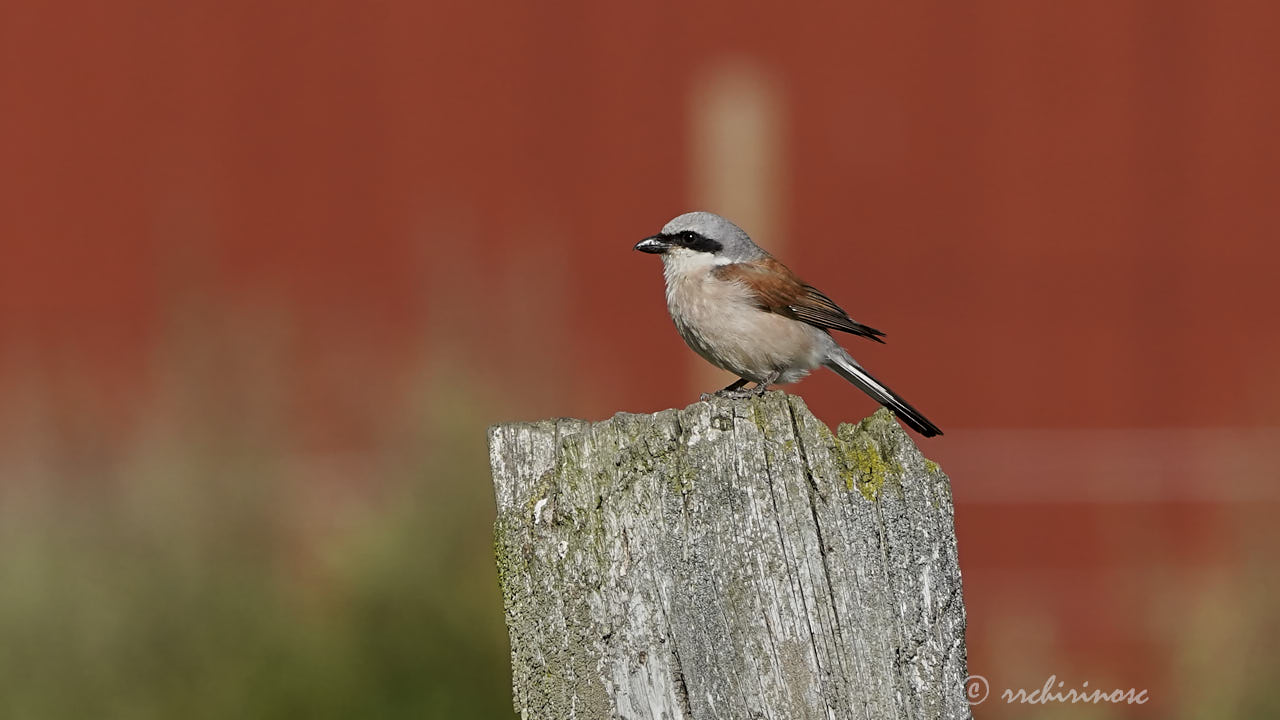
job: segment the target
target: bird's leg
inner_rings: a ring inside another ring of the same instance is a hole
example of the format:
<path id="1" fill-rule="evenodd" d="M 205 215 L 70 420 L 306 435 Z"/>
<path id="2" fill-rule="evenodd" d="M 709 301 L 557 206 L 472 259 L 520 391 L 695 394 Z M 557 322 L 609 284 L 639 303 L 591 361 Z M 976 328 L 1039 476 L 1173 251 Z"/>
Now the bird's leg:
<path id="1" fill-rule="evenodd" d="M 719 397 L 736 397 L 740 396 L 740 390 L 749 381 L 745 378 L 741 378 L 728 386 L 720 390 L 713 393 L 703 393 L 700 399 L 704 401 Z"/>
<path id="2" fill-rule="evenodd" d="M 754 388 L 749 391 L 756 396 L 763 396 L 767 391 L 769 385 L 775 383 L 778 379 L 781 373 L 778 371 L 774 371 L 763 381 L 756 384 Z"/>

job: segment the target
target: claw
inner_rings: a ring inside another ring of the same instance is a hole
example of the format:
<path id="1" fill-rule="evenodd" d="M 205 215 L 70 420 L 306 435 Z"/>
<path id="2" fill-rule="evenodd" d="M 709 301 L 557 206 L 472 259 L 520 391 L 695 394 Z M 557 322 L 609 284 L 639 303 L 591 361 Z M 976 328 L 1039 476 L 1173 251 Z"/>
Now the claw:
<path id="1" fill-rule="evenodd" d="M 738 389 L 732 390 L 724 389 L 711 393 L 702 393 L 700 397 L 701 401 L 707 401 L 717 399 L 743 399 L 755 396 L 759 394 L 753 387 L 749 389 Z"/>
<path id="2" fill-rule="evenodd" d="M 763 396 L 768 390 L 769 384 L 776 381 L 778 375 L 774 374 L 763 382 L 757 382 L 753 388 L 743 388 L 749 381 L 745 379 L 740 379 L 729 386 L 718 391 L 710 393 L 701 393 L 700 401 L 708 401 L 721 398 L 734 399 L 743 399 Z"/>

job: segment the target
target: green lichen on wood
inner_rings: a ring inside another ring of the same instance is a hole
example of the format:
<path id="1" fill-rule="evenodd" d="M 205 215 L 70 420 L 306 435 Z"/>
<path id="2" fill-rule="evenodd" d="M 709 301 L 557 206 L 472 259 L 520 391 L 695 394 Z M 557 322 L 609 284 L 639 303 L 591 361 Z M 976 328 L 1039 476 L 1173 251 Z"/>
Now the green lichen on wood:
<path id="1" fill-rule="evenodd" d="M 833 438 L 838 455 L 843 461 L 842 477 L 848 490 L 857 489 L 869 501 L 877 500 L 888 482 L 894 477 L 899 477 L 905 472 L 900 462 L 894 458 L 895 445 L 892 441 L 897 433 L 901 433 L 891 413 L 882 409 L 855 425 L 842 424 Z"/>
<path id="2" fill-rule="evenodd" d="M 517 547 L 503 540 L 518 536 L 518 530 L 509 519 L 499 516 L 495 522 L 494 539 L 493 548 L 499 583 L 507 602 L 511 603 L 516 596 L 514 580 L 518 579 L 528 568 Z"/>
<path id="3" fill-rule="evenodd" d="M 556 481 L 556 471 L 553 469 L 542 474 L 536 482 L 535 491 L 531 493 L 525 504 L 525 511 L 531 514 L 535 511 L 536 504 L 539 500 L 546 497 L 551 493 Z"/>
<path id="4" fill-rule="evenodd" d="M 856 483 L 859 490 L 865 498 L 872 501 L 876 500 L 884 486 L 889 467 L 874 444 L 869 443 L 864 446 L 851 448 L 849 456 L 858 472 Z"/>
<path id="5" fill-rule="evenodd" d="M 669 488 L 675 494 L 681 496 L 685 495 L 693 490 L 696 484 L 697 474 L 694 468 L 685 465 L 677 468 L 674 472 L 670 473 L 669 482 Z"/>
<path id="6" fill-rule="evenodd" d="M 750 398 L 750 404 L 752 411 L 752 418 L 758 430 L 763 434 L 768 434 L 768 423 L 764 416 L 767 409 L 763 405 L 764 401 L 764 397 L 760 396 Z"/>

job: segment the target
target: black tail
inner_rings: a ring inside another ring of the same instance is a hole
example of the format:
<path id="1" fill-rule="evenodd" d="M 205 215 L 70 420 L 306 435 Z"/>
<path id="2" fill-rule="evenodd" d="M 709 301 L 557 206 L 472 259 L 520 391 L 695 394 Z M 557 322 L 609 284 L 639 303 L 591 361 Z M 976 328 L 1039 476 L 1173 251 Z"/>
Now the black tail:
<path id="1" fill-rule="evenodd" d="M 931 437 L 943 434 L 941 430 L 908 403 L 868 373 L 845 352 L 841 351 L 838 355 L 834 356 L 827 361 L 827 366 L 884 406 L 891 410 L 910 427 L 925 437 Z"/>

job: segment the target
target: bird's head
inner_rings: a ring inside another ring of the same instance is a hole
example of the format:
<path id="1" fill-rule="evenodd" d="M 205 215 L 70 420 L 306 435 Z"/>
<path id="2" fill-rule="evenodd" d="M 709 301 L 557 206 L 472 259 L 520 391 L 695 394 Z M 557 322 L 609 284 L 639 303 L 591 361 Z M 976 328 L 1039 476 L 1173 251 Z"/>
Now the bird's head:
<path id="1" fill-rule="evenodd" d="M 741 228 L 721 216 L 708 212 L 689 212 L 676 217 L 665 225 L 659 234 L 644 239 L 635 246 L 636 250 L 648 253 L 661 255 L 666 266 L 692 269 L 696 266 L 729 264 L 757 259 L 766 255 Z"/>

